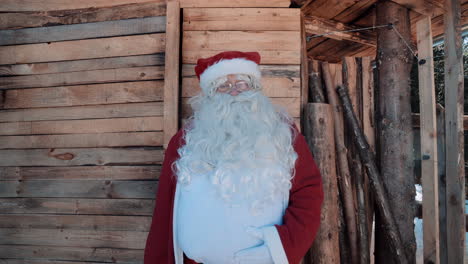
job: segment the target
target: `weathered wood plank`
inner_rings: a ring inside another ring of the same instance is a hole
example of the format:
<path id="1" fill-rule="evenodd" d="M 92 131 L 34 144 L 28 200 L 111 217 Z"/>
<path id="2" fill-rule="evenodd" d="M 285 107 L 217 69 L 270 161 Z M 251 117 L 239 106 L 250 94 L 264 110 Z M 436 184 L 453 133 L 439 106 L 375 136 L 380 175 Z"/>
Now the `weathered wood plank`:
<path id="1" fill-rule="evenodd" d="M 104 38 L 66 41 L 58 42 L 20 45 L 14 46 L 4 46 L 0 47 L 0 64 L 10 64 L 59 61 L 98 58 L 137 55 L 159 53 L 164 51 L 165 33 L 158 33 L 156 34 L 149 34 L 130 36 Z"/>
<path id="2" fill-rule="evenodd" d="M 361 74 L 362 86 L 362 130 L 368 142 L 371 151 L 375 152 L 375 112 L 374 108 L 375 102 L 374 93 L 373 70 L 371 63 L 373 58 L 369 57 L 362 57 L 361 64 L 362 76 Z M 366 206 L 366 211 L 368 228 L 367 233 L 368 235 L 367 240 L 369 244 L 370 252 L 374 252 L 374 244 L 375 237 L 374 232 L 375 230 L 373 226 L 374 218 L 374 197 L 370 189 L 371 184 L 369 175 L 364 170 L 364 198 Z M 371 262 L 373 258 L 373 254 L 370 255 Z"/>
<path id="3" fill-rule="evenodd" d="M 88 118 L 88 119 L 99 118 L 135 117 L 154 116 L 162 116 L 163 112 L 163 102 L 151 102 L 149 103 L 131 103 L 121 104 L 99 105 L 83 106 L 61 107 L 42 108 L 32 109 L 12 109 L 0 111 L 0 122 L 22 122 L 48 120 L 70 120 Z"/>
<path id="4" fill-rule="evenodd" d="M 325 37 L 340 40 L 347 40 L 359 43 L 373 47 L 377 46 L 375 33 L 371 32 L 361 31 L 362 32 L 351 31 L 358 29 L 358 27 L 349 25 L 332 20 L 314 16 L 306 16 L 305 19 L 305 30 L 308 34 L 312 35 L 313 34 L 320 35 L 329 34 Z M 334 32 L 331 34 L 329 33 Z"/>
<path id="5" fill-rule="evenodd" d="M 262 75 L 262 78 L 275 77 L 300 78 L 300 65 L 259 65 L 260 70 Z M 196 64 L 182 64 L 182 77 L 196 77 L 194 69 Z"/>
<path id="6" fill-rule="evenodd" d="M 185 8 L 183 14 L 183 31 L 196 30 L 194 31 L 205 30 L 258 30 L 267 31 L 271 30 L 300 31 L 300 22 L 299 17 L 300 9 L 278 8 L 191 8 Z"/>
<path id="7" fill-rule="evenodd" d="M 166 41 L 165 72 L 164 91 L 164 137 L 163 139 L 165 148 L 174 134 L 176 134 L 178 130 L 179 114 L 179 87 L 180 39 L 180 16 L 181 10 L 179 1 L 169 1 L 167 4 L 167 22 L 166 26 L 167 30 Z"/>
<path id="8" fill-rule="evenodd" d="M 248 49 L 262 51 L 300 51 L 300 31 L 262 31 L 258 32 L 254 31 L 184 31 L 183 44 L 184 50 L 191 51 L 201 50 L 220 51 L 227 50 L 233 48 L 244 50 Z"/>
<path id="9" fill-rule="evenodd" d="M 38 43 L 64 41 L 118 36 L 139 34 L 158 33 L 165 32 L 165 16 L 152 17 L 118 20 L 68 25 L 20 29 L 12 30 L 0 30 L 0 46 Z"/>
<path id="10" fill-rule="evenodd" d="M 0 180 L 53 180 L 57 179 L 68 180 L 154 180 L 159 179 L 161 168 L 159 165 L 152 165 L 148 166 L 85 166 L 63 167 L 0 167 Z"/>
<path id="11" fill-rule="evenodd" d="M 435 83 L 434 78 L 433 43 L 430 16 L 418 21 L 416 26 L 417 32 L 418 57 L 420 61 L 425 60 L 424 64 L 418 63 L 420 115 L 421 127 L 420 131 L 421 147 L 421 180 L 423 192 L 423 241 L 424 263 L 432 262 L 437 264 L 440 260 L 439 235 L 439 211 L 438 162 L 436 116 Z"/>
<path id="12" fill-rule="evenodd" d="M 35 260 L 15 259 L 7 259 L 3 260 L 2 258 L 2 263 L 7 264 L 102 264 L 102 262 L 92 262 L 72 261 L 67 261 L 53 260 L 47 259 L 49 260 Z"/>
<path id="13" fill-rule="evenodd" d="M 49 88 L 17 89 L 12 89 L 4 91 L 3 106 L 4 109 L 15 108 L 26 108 L 45 107 L 68 106 L 91 105 L 97 105 L 121 103 L 128 103 L 158 101 L 162 101 L 164 81 L 137 81 L 131 82 L 86 85 L 64 86 Z"/>
<path id="14" fill-rule="evenodd" d="M 261 64 L 300 64 L 300 31 L 262 31 L 258 32 L 254 31 L 185 31 L 183 35 L 183 63 L 196 63 L 197 58 L 211 56 L 222 51 L 228 50 L 251 51 L 258 51 L 262 57 Z"/>
<path id="15" fill-rule="evenodd" d="M 68 61 L 39 63 L 17 64 L 0 66 L 0 76 L 23 75 L 45 74 L 52 73 L 72 72 L 121 68 L 140 67 L 164 65 L 164 53 L 159 53 L 157 54 L 130 56 L 105 58 Z"/>
<path id="16" fill-rule="evenodd" d="M 287 0 L 252 0 L 248 1 L 242 0 L 220 0 L 216 1 L 204 0 L 181 0 L 180 3 L 181 8 L 194 7 L 233 7 L 237 8 L 242 7 L 289 7 L 291 1 Z"/>
<path id="17" fill-rule="evenodd" d="M 81 214 L 104 215 L 140 215 L 151 216 L 153 212 L 155 203 L 154 199 L 92 199 L 60 198 L 41 198 L 36 197 L 32 198 L 0 198 L 0 213 L 7 214 L 70 214 L 74 215 Z"/>
<path id="18" fill-rule="evenodd" d="M 75 72 L 59 73 L 21 76 L 6 77 L 0 78 L 0 90 L 5 89 L 9 89 L 49 87 L 65 85 L 71 85 L 88 84 L 113 82 L 136 81 L 153 80 L 164 79 L 164 66 L 148 66 L 146 67 L 138 67 L 113 69 L 95 70 Z"/>
<path id="19" fill-rule="evenodd" d="M 300 78 L 277 78 L 275 77 L 271 78 L 265 77 L 267 78 L 262 78 L 263 90 L 264 94 L 270 97 L 300 97 Z M 201 88 L 199 86 L 199 80 L 195 77 L 188 78 L 182 78 L 182 97 L 191 97 L 201 92 Z"/>
<path id="20" fill-rule="evenodd" d="M 464 262 L 465 245 L 465 199 L 466 201 L 465 182 L 464 133 L 463 128 L 464 102 L 464 81 L 463 58 L 463 50 L 461 36 L 461 1 L 457 0 L 445 0 L 444 3 L 447 10 L 444 15 L 444 73 L 445 91 L 444 95 L 445 101 L 445 155 L 446 197 L 447 205 L 446 209 L 447 219 L 447 245 L 442 245 L 448 249 L 447 254 L 448 258 L 446 263 L 460 263 Z"/>
<path id="21" fill-rule="evenodd" d="M 352 5 L 348 7 L 333 18 L 334 20 L 339 21 L 346 23 L 349 23 L 354 21 L 360 17 L 368 12 L 369 12 L 369 8 L 372 8 L 372 5 L 377 1 L 375 0 L 362 0 L 356 2 Z"/>
<path id="22" fill-rule="evenodd" d="M 0 136 L 0 149 L 17 149 L 40 148 L 85 148 L 108 147 L 148 146 L 162 146 L 163 142 L 163 132 L 125 132 L 123 133 L 94 133 L 59 135 L 42 135 L 20 136 Z"/>
<path id="23" fill-rule="evenodd" d="M 316 1 L 311 1 L 308 5 L 301 8 L 305 15 L 310 15 L 319 16 L 326 19 L 331 19 L 333 18 L 342 12 L 356 3 L 356 0 L 314 0 Z"/>
<path id="24" fill-rule="evenodd" d="M 66 134 L 89 133 L 130 132 L 153 131 L 159 131 L 163 130 L 162 117 L 132 117 L 130 118 L 91 119 L 79 120 L 36 121 L 16 122 L 4 123 L 0 123 L 0 135 L 13 135 L 46 134 Z"/>
<path id="25" fill-rule="evenodd" d="M 289 51 L 277 50 L 259 50 L 261 57 L 261 64 L 293 64 L 300 65 L 300 50 Z M 205 58 L 213 56 L 222 51 L 220 50 L 213 51 L 201 50 L 185 50 L 184 48 L 182 55 L 182 62 L 190 64 L 196 63 L 199 58 Z M 245 48 L 240 47 L 236 48 L 236 46 L 231 44 L 225 50 L 231 49 L 235 49 L 241 51 L 247 52 L 257 50 L 255 47 L 251 47 Z"/>
<path id="26" fill-rule="evenodd" d="M 324 202 L 321 211 L 321 216 L 320 227 L 317 233 L 316 239 L 308 253 L 309 258 L 307 263 L 319 263 L 323 262 L 336 263 L 340 263 L 339 232 L 339 206 L 338 199 L 340 199 L 337 183 L 337 179 L 336 162 L 335 158 L 336 152 L 334 135 L 333 108 L 331 104 L 319 103 L 307 103 L 305 111 L 304 131 L 307 142 L 322 175 L 328 175 L 331 177 L 323 177 Z"/>
<path id="27" fill-rule="evenodd" d="M 112 216 L 78 215 L 46 215 L 24 214 L 9 214 L 7 215 L 0 215 L 0 228 L 36 229 L 63 229 L 86 230 L 115 231 L 148 231 L 151 223 L 151 217 L 145 216 Z"/>
<path id="28" fill-rule="evenodd" d="M 134 249 L 144 249 L 145 245 L 145 240 L 148 232 L 138 231 L 104 231 L 82 230 L 73 230 L 65 229 L 61 230 L 43 229 L 22 229 L 0 228 L 0 244 L 26 244 L 52 246 L 64 246 L 87 247 L 110 247 Z"/>
<path id="29" fill-rule="evenodd" d="M 29 180 L 7 181 L 2 181 L 0 187 L 0 197 L 4 198 L 21 197 L 37 197 L 48 198 L 52 197 L 63 198 L 129 198 L 133 199 L 154 198 L 157 188 L 158 181 L 151 181 L 101 180 Z"/>
<path id="30" fill-rule="evenodd" d="M 4 0 L 0 8 L 0 12 L 14 12 L 37 11 L 66 10 L 69 9 L 92 8 L 96 8 L 138 3 L 155 2 L 160 3 L 165 1 L 162 0 L 87 0 L 76 2 L 72 2 L 65 0 L 39 0 L 32 2 L 26 2 L 11 0 Z"/>
<path id="31" fill-rule="evenodd" d="M 161 164 L 163 157 L 163 150 L 152 147 L 146 148 L 71 148 L 49 149 L 6 150 L 0 150 L 0 166 L 66 166 L 89 165 L 106 165 L 117 164 L 121 165 L 140 164 Z"/>
<path id="32" fill-rule="evenodd" d="M 361 98 L 359 98 L 358 93 L 361 92 L 357 90 L 357 67 L 356 58 L 352 57 L 344 57 L 342 62 L 343 68 L 343 84 L 347 87 L 350 99 L 352 104 L 353 110 L 356 114 L 358 119 L 360 120 L 360 104 Z"/>
<path id="33" fill-rule="evenodd" d="M 146 17 L 157 16 L 164 16 L 166 13 L 166 5 L 164 0 L 160 2 L 152 2 L 137 4 L 129 4 L 114 6 L 97 8 L 93 7 L 89 8 L 76 9 L 53 11 L 32 11 L 24 13 L 13 12 L 9 13 L 0 13 L 0 29 L 15 29 L 29 27 L 39 27 L 53 25 L 65 25 L 96 22 L 112 20 L 126 19 Z"/>
<path id="34" fill-rule="evenodd" d="M 427 16 L 431 17 L 435 14 L 438 14 L 443 13 L 445 8 L 442 1 L 432 0 L 413 1 L 409 0 L 395 0 L 393 1 L 397 3 L 408 8 L 409 9 L 424 15 Z"/>
<path id="35" fill-rule="evenodd" d="M 374 94 L 374 90 L 373 69 L 371 63 L 372 57 L 362 57 L 362 77 L 363 91 L 362 96 L 363 106 L 363 116 L 362 120 L 363 124 L 363 131 L 367 138 L 369 144 L 371 148 L 375 151 L 375 115 L 374 106 L 375 102 Z"/>
<path id="36" fill-rule="evenodd" d="M 92 260 L 100 263 L 104 262 L 128 264 L 138 264 L 143 263 L 144 251 L 139 249 L 100 248 L 102 247 L 93 248 L 53 246 L 23 245 L 0 245 L 0 255 L 3 258 L 16 258 L 20 256 L 23 258 L 28 258 L 27 263 L 32 264 L 42 264 L 47 263 L 62 264 L 91 263 Z M 14 264 L 21 263 L 25 264 L 25 260 L 11 259 L 2 259 L 2 263 Z M 51 261 L 49 259 L 58 259 L 70 260 L 68 261 Z"/>
<path id="37" fill-rule="evenodd" d="M 304 130 L 306 120 L 304 111 L 305 111 L 306 106 L 309 101 L 309 79 L 308 60 L 306 34 L 304 26 L 304 13 L 300 11 L 299 15 L 300 19 L 300 30 L 301 42 L 300 49 L 301 57 L 300 72 L 301 76 L 300 81 L 300 94 L 299 92 L 300 100 L 300 117 L 302 117 L 300 126 Z"/>
<path id="38" fill-rule="evenodd" d="M 299 117 L 300 115 L 300 98 L 298 97 L 294 97 L 290 98 L 271 98 L 272 103 L 287 110 L 288 113 L 293 117 Z M 187 102 L 189 98 L 182 98 L 181 102 L 182 104 L 182 118 L 186 118 L 190 116 L 192 114 L 192 110 L 190 106 Z"/>

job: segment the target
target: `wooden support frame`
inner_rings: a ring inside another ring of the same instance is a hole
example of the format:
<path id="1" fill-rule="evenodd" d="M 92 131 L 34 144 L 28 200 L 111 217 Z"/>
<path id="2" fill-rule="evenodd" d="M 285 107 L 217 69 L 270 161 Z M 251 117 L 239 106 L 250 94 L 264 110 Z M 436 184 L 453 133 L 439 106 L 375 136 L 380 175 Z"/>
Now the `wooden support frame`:
<path id="1" fill-rule="evenodd" d="M 164 133 L 164 148 L 166 148 L 172 136 L 177 132 L 178 128 L 179 110 L 178 112 L 179 94 L 179 83 L 180 69 L 179 65 L 180 61 L 180 4 L 178 0 L 169 0 L 167 3 L 166 32 L 165 67 L 164 98 L 164 116 L 163 121 L 164 125 L 163 129 Z"/>
<path id="2" fill-rule="evenodd" d="M 301 125 L 301 132 L 305 126 L 305 120 L 304 116 L 305 108 L 308 102 L 309 95 L 308 82 L 309 84 L 308 76 L 309 78 L 308 69 L 308 60 L 307 51 L 306 44 L 307 46 L 306 39 L 306 33 L 304 23 L 304 16 L 303 12 L 300 12 L 301 42 L 301 62 L 300 66 L 301 76 L 301 93 L 300 98 L 301 118 L 302 116 Z"/>
<path id="3" fill-rule="evenodd" d="M 431 18 L 427 16 L 416 23 L 417 42 L 419 59 L 418 66 L 420 110 L 420 118 L 421 126 L 420 130 L 421 140 L 421 181 L 423 189 L 423 254 L 423 263 L 440 263 L 439 232 L 439 210 L 438 167 L 437 139 L 436 116 L 435 88 L 433 54 L 433 43 L 431 25 Z"/>
<path id="4" fill-rule="evenodd" d="M 444 38 L 445 42 L 444 46 L 445 50 L 444 66 L 445 78 L 445 107 L 446 112 L 445 119 L 445 139 L 446 147 L 445 151 L 446 177 L 447 239 L 447 259 L 446 263 L 463 263 L 464 256 L 465 234 L 465 219 L 464 215 L 465 199 L 464 147 L 463 122 L 463 104 L 464 100 L 463 79 L 463 72 L 461 30 L 461 1 L 457 0 L 445 0 L 445 6 L 447 11 L 444 15 Z"/>
<path id="5" fill-rule="evenodd" d="M 363 44 L 372 47 L 376 47 L 377 43 L 375 34 L 364 31 L 358 32 L 336 32 L 334 31 L 340 31 L 356 29 L 358 27 L 348 25 L 338 22 L 331 20 L 308 15 L 304 17 L 305 29 L 307 34 L 326 34 L 330 32 L 335 32 L 325 37 L 340 40 L 346 40 Z"/>

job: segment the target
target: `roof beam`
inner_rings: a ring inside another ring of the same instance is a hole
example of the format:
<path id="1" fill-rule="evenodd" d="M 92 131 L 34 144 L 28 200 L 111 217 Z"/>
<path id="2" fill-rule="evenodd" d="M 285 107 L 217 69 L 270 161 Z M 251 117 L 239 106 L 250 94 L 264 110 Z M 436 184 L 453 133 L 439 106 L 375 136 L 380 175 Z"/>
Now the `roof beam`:
<path id="1" fill-rule="evenodd" d="M 348 31 L 358 29 L 358 27 L 342 23 L 327 19 L 317 17 L 313 16 L 304 17 L 305 28 L 306 34 L 311 35 L 323 35 L 323 37 L 339 40 L 346 40 L 359 43 L 370 46 L 376 47 L 376 35 L 374 32 L 364 31 Z M 342 32 L 347 30 L 348 32 Z"/>
<path id="2" fill-rule="evenodd" d="M 392 1 L 408 8 L 414 11 L 423 15 L 431 17 L 435 15 L 438 15 L 444 13 L 444 8 L 445 10 L 444 4 L 436 0 L 392 0 Z"/>

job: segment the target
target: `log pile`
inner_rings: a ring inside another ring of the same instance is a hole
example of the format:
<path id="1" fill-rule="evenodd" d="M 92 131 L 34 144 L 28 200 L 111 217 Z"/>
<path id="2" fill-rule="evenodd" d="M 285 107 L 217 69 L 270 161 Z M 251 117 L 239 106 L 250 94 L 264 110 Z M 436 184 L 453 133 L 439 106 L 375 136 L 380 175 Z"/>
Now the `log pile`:
<path id="1" fill-rule="evenodd" d="M 310 139 L 311 150 L 315 156 L 322 157 L 317 159 L 322 169 L 327 171 L 324 175 L 324 190 L 329 199 L 336 202 L 323 205 L 322 214 L 322 225 L 314 244 L 306 258 L 304 263 L 370 263 L 373 256 L 373 229 L 374 199 L 377 211 L 383 216 L 383 223 L 388 233 L 390 247 L 396 252 L 395 257 L 401 263 L 407 263 L 398 229 L 388 203 L 388 199 L 375 159 L 373 70 L 371 64 L 371 58 L 344 58 L 342 64 L 330 64 L 326 62 L 314 61 L 309 61 L 309 101 L 305 110 L 305 133 Z M 329 149 L 314 146 L 313 142 L 324 135 L 332 136 L 327 139 L 321 139 L 322 144 L 325 140 Z M 329 166 L 332 160 L 336 160 L 336 168 L 332 171 Z M 314 134 L 321 126 L 322 132 Z M 333 133 L 323 133 L 323 131 L 330 131 L 332 127 Z M 323 158 L 325 153 L 329 154 L 328 159 Z M 329 239 L 318 239 L 327 236 Z"/>

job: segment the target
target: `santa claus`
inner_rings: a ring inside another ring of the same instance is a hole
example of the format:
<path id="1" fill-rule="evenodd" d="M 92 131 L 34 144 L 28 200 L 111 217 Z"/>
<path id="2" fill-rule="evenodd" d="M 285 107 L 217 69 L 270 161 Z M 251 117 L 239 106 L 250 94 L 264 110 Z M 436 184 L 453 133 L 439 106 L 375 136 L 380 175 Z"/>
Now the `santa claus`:
<path id="1" fill-rule="evenodd" d="M 174 264 L 193 263 L 216 264 L 269 264 L 298 263 L 312 244 L 320 224 L 320 216 L 323 193 L 321 176 L 303 136 L 298 130 L 290 116 L 281 108 L 272 104 L 269 98 L 262 93 L 261 74 L 259 67 L 260 55 L 256 52 L 229 51 L 220 53 L 212 57 L 198 60 L 195 70 L 202 92 L 189 100 L 194 113 L 168 144 L 161 172 L 152 223 L 146 244 L 144 264 Z"/>

